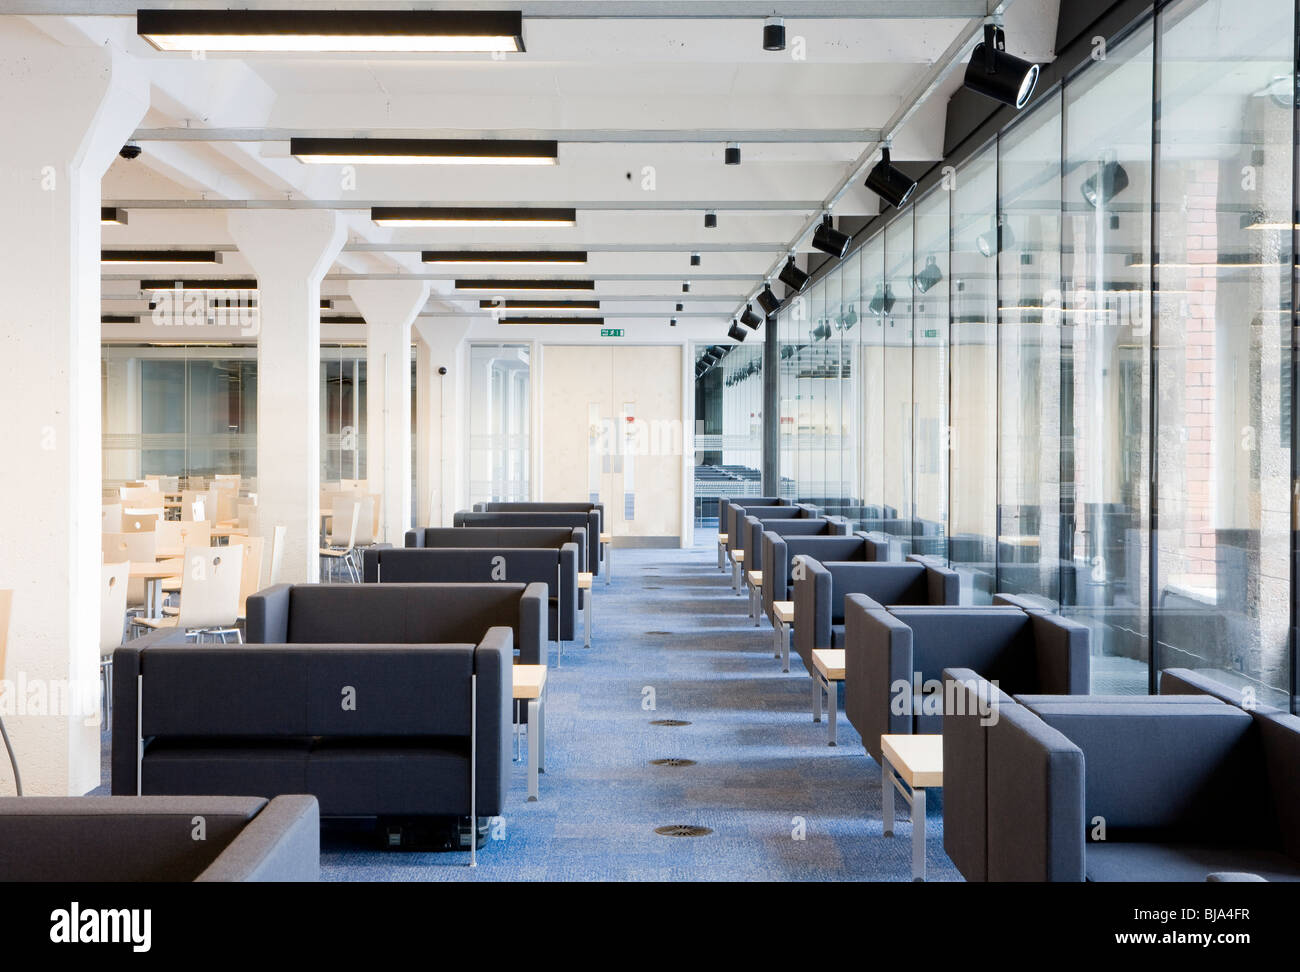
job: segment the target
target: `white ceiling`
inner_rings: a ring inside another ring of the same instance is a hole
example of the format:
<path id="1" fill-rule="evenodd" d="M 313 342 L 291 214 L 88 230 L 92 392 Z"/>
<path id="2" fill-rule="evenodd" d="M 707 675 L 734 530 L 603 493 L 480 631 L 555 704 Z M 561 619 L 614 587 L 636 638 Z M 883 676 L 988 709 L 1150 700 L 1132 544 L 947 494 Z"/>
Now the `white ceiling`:
<path id="1" fill-rule="evenodd" d="M 350 224 L 350 242 L 324 283 L 327 296 L 346 293 L 344 274 L 437 274 L 428 311 L 478 310 L 478 293 L 467 299 L 450 292 L 457 271 L 421 265 L 417 247 L 592 248 L 588 266 L 529 271 L 524 276 L 602 275 L 594 297 L 637 296 L 652 300 L 606 303 L 605 310 L 643 314 L 618 323 L 669 340 L 667 321 L 679 301 L 686 306 L 682 327 L 707 339 L 720 339 L 740 300 L 754 292 L 791 243 L 873 147 L 875 130 L 888 123 L 957 37 L 975 22 L 970 17 L 887 19 L 799 19 L 798 11 L 834 5 L 790 0 L 776 6 L 786 16 L 787 52 L 761 50 L 762 19 L 595 18 L 616 3 L 563 4 L 592 17 L 524 20 L 525 52 L 496 61 L 485 55 L 163 55 L 137 37 L 124 3 L 32 0 L 24 8 L 50 10 L 50 15 L 0 17 L 0 30 L 40 30 L 68 44 L 113 43 L 139 59 L 151 74 L 153 106 L 142 128 L 163 137 L 142 139 L 139 160 L 116 160 L 102 182 L 104 203 L 126 205 L 129 225 L 103 228 L 104 247 L 233 246 L 224 208 L 193 209 L 193 201 L 251 200 L 338 201 Z M 537 132 L 560 140 L 560 163 L 553 167 L 358 166 L 355 188 L 341 189 L 341 166 L 303 164 L 288 156 L 286 132 L 371 133 L 467 137 Z M 371 223 L 367 208 L 371 204 L 574 205 L 579 225 L 570 229 L 388 229 Z M 941 80 L 926 105 L 895 138 L 895 159 L 935 159 L 941 147 L 944 102 L 960 80 L 959 70 Z M 723 142 L 654 142 L 655 131 L 771 132 L 774 142 L 745 139 L 739 168 L 722 164 Z M 104 313 L 130 313 L 144 308 L 130 270 L 105 267 Z M 1007 16 L 1010 48 L 1042 59 L 1054 25 L 1015 37 L 1010 9 Z M 836 206 L 836 215 L 874 214 L 877 202 L 858 179 Z M 196 277 L 250 272 L 239 253 L 227 251 L 222 267 L 191 270 Z M 104 338 L 140 339 L 130 327 L 109 325 Z M 927 9 L 970 9 L 985 4 L 931 2 Z M 705 230 L 702 213 L 717 206 L 719 228 Z M 1046 0 L 1025 0 L 1026 15 L 1055 6 Z M 175 129 L 209 130 L 214 138 L 177 137 Z M 689 267 L 689 253 L 703 247 L 701 268 Z M 147 275 L 171 276 L 178 268 L 163 266 Z M 746 202 L 776 207 L 762 212 L 742 207 Z M 535 329 L 510 327 L 508 340 Z M 881 4 L 840 4 L 866 11 Z M 239 6 L 294 6 L 253 1 Z M 565 132 L 584 140 L 566 145 Z"/>

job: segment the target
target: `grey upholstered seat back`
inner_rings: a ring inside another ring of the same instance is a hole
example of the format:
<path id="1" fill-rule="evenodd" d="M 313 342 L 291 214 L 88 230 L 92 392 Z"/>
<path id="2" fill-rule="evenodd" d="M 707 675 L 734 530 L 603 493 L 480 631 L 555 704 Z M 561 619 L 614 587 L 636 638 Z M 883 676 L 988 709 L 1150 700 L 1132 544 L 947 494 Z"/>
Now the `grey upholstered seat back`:
<path id="1" fill-rule="evenodd" d="M 557 596 L 558 573 L 562 548 L 462 548 L 412 549 L 398 548 L 367 550 L 364 555 L 364 578 L 366 582 L 399 583 L 504 583 L 526 584 L 535 582 L 547 584 L 549 596 Z M 576 547 L 569 556 L 576 558 Z"/>

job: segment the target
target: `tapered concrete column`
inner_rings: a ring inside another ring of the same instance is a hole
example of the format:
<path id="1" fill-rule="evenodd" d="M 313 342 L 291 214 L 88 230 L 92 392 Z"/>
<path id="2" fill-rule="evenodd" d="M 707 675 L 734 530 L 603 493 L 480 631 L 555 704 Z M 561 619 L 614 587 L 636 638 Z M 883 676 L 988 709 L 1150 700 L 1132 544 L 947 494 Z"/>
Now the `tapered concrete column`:
<path id="1" fill-rule="evenodd" d="M 98 701 L 101 459 L 100 454 L 100 179 L 149 107 L 148 82 L 132 60 L 108 47 L 69 48 L 15 24 L 0 37 L 0 126 L 6 137 L 0 160 L 0 205 L 9 244 L 0 263 L 0 335 L 0 414 L 6 416 L 5 475 L 0 478 L 0 508 L 5 511 L 0 537 L 0 589 L 14 590 L 5 683 L 0 683 L 0 710 L 12 739 L 27 795 L 80 795 L 100 784 Z M 0 755 L 0 795 L 14 793 L 8 759 Z"/>
<path id="2" fill-rule="evenodd" d="M 383 505 L 380 540 L 402 546 L 405 531 L 411 527 L 411 380 L 410 373 L 412 322 L 428 300 L 429 281 L 355 281 L 349 284 L 350 294 L 367 323 L 367 475 L 371 492 L 381 495 Z"/>
<path id="3" fill-rule="evenodd" d="M 417 405 L 424 403 L 419 415 L 419 440 L 417 444 L 417 489 L 421 502 L 432 506 L 420 525 L 451 526 L 453 513 L 465 504 L 464 428 L 461 407 L 465 392 L 464 374 L 467 360 L 464 341 L 469 325 L 467 319 L 420 320 L 415 327 L 417 342 Z M 443 367 L 447 374 L 438 374 Z"/>
<path id="4" fill-rule="evenodd" d="M 258 341 L 257 466 L 259 518 L 268 535 L 273 525 L 287 526 L 282 573 L 283 582 L 316 582 L 319 578 L 320 397 L 320 283 L 345 241 L 345 227 L 337 214 L 327 211 L 234 212 L 227 218 L 231 234 L 258 277 L 261 330 Z"/>

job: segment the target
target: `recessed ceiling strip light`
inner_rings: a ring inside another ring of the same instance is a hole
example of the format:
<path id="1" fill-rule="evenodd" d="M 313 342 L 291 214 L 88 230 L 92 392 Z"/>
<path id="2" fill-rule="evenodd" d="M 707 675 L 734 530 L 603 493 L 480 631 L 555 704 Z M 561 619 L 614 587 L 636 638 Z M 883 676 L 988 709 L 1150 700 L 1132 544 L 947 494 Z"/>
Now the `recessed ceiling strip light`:
<path id="1" fill-rule="evenodd" d="M 182 250 L 101 250 L 101 260 L 102 264 L 125 265 L 171 264 L 222 264 L 222 254 L 216 251 Z"/>
<path id="2" fill-rule="evenodd" d="M 140 290 L 170 290 L 178 287 L 184 290 L 213 290 L 222 291 L 245 290 L 258 290 L 257 279 L 224 279 L 208 278 L 183 280 L 167 279 L 147 279 L 141 281 Z"/>
<path id="3" fill-rule="evenodd" d="M 604 325 L 604 318 L 600 317 L 542 317 L 523 316 L 519 317 L 502 317 L 498 322 L 505 325 Z"/>
<path id="4" fill-rule="evenodd" d="M 291 137 L 289 153 L 304 163 L 356 164 L 448 164 L 555 165 L 558 160 L 558 143 L 551 140 L 408 139 L 325 138 Z"/>
<path id="5" fill-rule="evenodd" d="M 571 208 L 485 207 L 372 207 L 371 218 L 376 223 L 392 226 L 439 226 L 448 227 L 471 226 L 521 227 L 570 227 L 576 225 L 576 210 Z"/>
<path id="6" fill-rule="evenodd" d="M 582 265 L 587 263 L 587 252 L 581 251 L 423 251 L 421 259 L 423 263 L 458 266 L 521 265 L 553 266 L 558 265 Z"/>
<path id="7" fill-rule="evenodd" d="M 546 298 L 521 298 L 501 300 L 485 299 L 479 301 L 480 309 L 492 309 L 499 308 L 507 310 L 579 310 L 600 309 L 600 300 L 553 300 Z"/>
<path id="8" fill-rule="evenodd" d="M 154 9 L 137 11 L 137 33 L 159 51 L 263 52 L 523 52 L 522 15 L 517 11 L 420 11 L 164 10 Z"/>
<path id="9" fill-rule="evenodd" d="M 101 207 L 101 225 L 127 225 L 128 219 L 126 210 L 115 207 Z"/>
<path id="10" fill-rule="evenodd" d="M 547 290 L 567 291 L 572 290 L 595 290 L 595 281 L 587 280 L 540 279 L 457 279 L 454 286 L 458 290 L 494 291 Z"/>

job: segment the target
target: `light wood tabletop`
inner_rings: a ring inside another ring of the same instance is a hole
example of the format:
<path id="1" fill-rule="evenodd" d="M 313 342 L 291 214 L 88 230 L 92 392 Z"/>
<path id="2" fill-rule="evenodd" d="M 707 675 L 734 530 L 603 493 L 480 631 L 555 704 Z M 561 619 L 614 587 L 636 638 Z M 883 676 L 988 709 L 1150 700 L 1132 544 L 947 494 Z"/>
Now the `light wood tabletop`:
<path id="1" fill-rule="evenodd" d="M 773 612 L 777 619 L 784 623 L 791 623 L 794 619 L 794 601 L 773 601 Z"/>
<path id="2" fill-rule="evenodd" d="M 545 686 L 548 672 L 548 666 L 544 664 L 532 665 L 527 664 L 523 665 L 517 664 L 513 666 L 513 699 L 522 700 L 539 698 Z"/>
<path id="3" fill-rule="evenodd" d="M 731 552 L 732 560 L 737 563 L 743 563 L 745 556 L 745 551 L 741 550 Z"/>
<path id="4" fill-rule="evenodd" d="M 131 562 L 129 573 L 129 578 L 139 580 L 156 580 L 175 577 L 179 578 L 183 571 L 183 563 L 177 560 L 169 560 L 155 563 Z"/>
<path id="5" fill-rule="evenodd" d="M 881 737 L 882 753 L 908 787 L 917 788 L 942 787 L 943 781 L 942 734 L 886 734 Z"/>
<path id="6" fill-rule="evenodd" d="M 820 673 L 829 681 L 840 681 L 844 680 L 845 658 L 845 651 L 841 649 L 814 649 L 812 653 L 815 666 Z"/>
<path id="7" fill-rule="evenodd" d="M 719 543 L 724 544 L 728 543 L 728 534 L 724 533 L 719 533 L 717 537 Z"/>
<path id="8" fill-rule="evenodd" d="M 599 536 L 599 542 L 603 544 L 607 544 L 612 542 L 612 534 L 608 533 L 601 533 Z"/>
<path id="9" fill-rule="evenodd" d="M 583 590 L 588 590 L 592 589 L 593 583 L 593 572 L 579 572 L 577 576 L 578 578 L 578 589 Z"/>
<path id="10" fill-rule="evenodd" d="M 751 585 L 758 587 L 762 585 L 762 571 L 746 571 L 747 578 Z"/>

